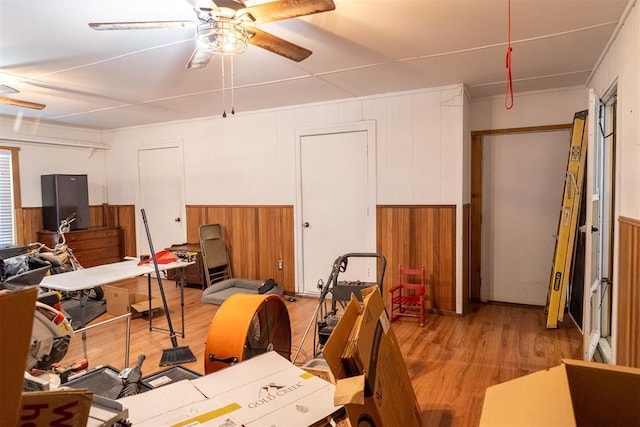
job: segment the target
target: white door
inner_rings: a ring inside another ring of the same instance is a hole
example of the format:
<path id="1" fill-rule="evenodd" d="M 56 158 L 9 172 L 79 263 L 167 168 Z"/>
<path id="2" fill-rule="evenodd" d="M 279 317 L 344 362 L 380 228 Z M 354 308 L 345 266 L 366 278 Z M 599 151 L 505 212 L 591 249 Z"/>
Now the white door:
<path id="1" fill-rule="evenodd" d="M 318 294 L 318 281 L 327 282 L 333 263 L 339 256 L 349 253 L 375 253 L 375 164 L 370 157 L 374 155 L 372 129 L 359 129 L 329 133 L 304 134 L 299 136 L 299 193 L 297 222 L 298 240 L 298 253 L 302 262 L 298 271 L 298 291 L 307 294 Z M 350 258 L 346 271 L 339 276 L 340 280 L 376 282 L 376 259 L 371 257 L 359 258 Z"/>
<path id="2" fill-rule="evenodd" d="M 559 209 L 562 199 L 570 140 L 570 130 L 502 135 L 485 138 L 483 148 L 483 208 L 482 267 L 483 299 L 495 301 L 545 306 L 549 277 L 554 251 Z"/>
<path id="3" fill-rule="evenodd" d="M 156 253 L 174 244 L 185 243 L 186 231 L 183 219 L 185 207 L 183 192 L 183 179 L 182 150 L 180 146 L 173 145 L 163 147 L 145 148 L 138 150 L 139 188 L 136 222 L 138 244 L 137 245 L 139 253 L 150 253 L 147 235 L 141 214 L 141 209 L 145 210 L 153 247 Z"/>

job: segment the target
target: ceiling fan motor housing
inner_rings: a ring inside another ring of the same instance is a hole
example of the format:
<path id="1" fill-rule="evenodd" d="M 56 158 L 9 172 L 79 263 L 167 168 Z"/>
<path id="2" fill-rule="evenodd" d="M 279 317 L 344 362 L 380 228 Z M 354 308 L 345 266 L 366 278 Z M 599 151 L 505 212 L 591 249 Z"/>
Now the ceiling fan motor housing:
<path id="1" fill-rule="evenodd" d="M 247 46 L 247 41 L 249 36 L 246 28 L 234 19 L 230 19 L 222 17 L 218 17 L 218 19 L 205 23 L 199 24 L 196 31 L 196 36 L 198 47 L 205 50 L 220 54 L 226 54 L 241 53 L 245 51 Z"/>

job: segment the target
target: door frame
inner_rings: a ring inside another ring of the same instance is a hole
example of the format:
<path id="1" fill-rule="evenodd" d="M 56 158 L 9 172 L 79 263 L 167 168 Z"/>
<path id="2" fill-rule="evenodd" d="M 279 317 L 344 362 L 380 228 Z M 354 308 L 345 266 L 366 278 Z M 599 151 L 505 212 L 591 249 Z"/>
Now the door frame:
<path id="1" fill-rule="evenodd" d="M 470 228 L 469 249 L 470 256 L 469 265 L 469 300 L 475 302 L 481 302 L 481 267 L 482 255 L 481 251 L 482 243 L 482 219 L 483 157 L 482 153 L 484 137 L 492 135 L 502 135 L 526 133 L 537 133 L 564 130 L 571 130 L 573 125 L 570 123 L 566 124 L 550 125 L 471 131 L 471 169 L 470 173 L 471 185 Z"/>
<path id="2" fill-rule="evenodd" d="M 184 169 L 184 148 L 183 139 L 170 141 L 150 143 L 141 143 L 136 146 L 136 166 L 137 170 L 135 176 L 135 214 L 136 236 L 136 245 L 138 252 L 148 244 L 144 226 L 141 215 L 139 213 L 141 208 L 142 192 L 140 178 L 140 169 L 139 164 L 141 151 L 176 148 L 178 149 L 179 157 L 175 159 L 174 164 L 178 169 L 183 171 L 181 179 L 180 192 L 180 213 L 182 220 L 182 227 L 184 235 L 182 241 L 186 240 L 187 229 L 186 218 L 186 202 L 185 197 L 186 191 Z M 153 247 L 157 252 L 161 249 Z"/>
<path id="3" fill-rule="evenodd" d="M 585 291 L 583 297 L 584 310 L 583 319 L 583 360 L 592 361 L 596 351 L 605 363 L 616 363 L 617 326 L 614 320 L 617 315 L 618 298 L 615 283 L 617 279 L 615 242 L 618 240 L 616 215 L 617 211 L 616 197 L 617 169 L 618 160 L 616 155 L 617 135 L 619 131 L 616 118 L 618 85 L 616 80 L 602 98 L 591 88 L 589 92 L 589 152 L 586 180 L 587 190 L 586 227 L 592 231 L 587 233 L 586 248 Z M 596 202 L 598 207 L 597 213 L 594 209 Z"/>
<path id="4" fill-rule="evenodd" d="M 353 122 L 329 126 L 313 127 L 296 130 L 295 140 L 296 178 L 296 198 L 294 208 L 294 234 L 295 274 L 296 292 L 300 293 L 304 291 L 303 274 L 304 268 L 303 263 L 302 200 L 302 154 L 301 145 L 303 137 L 317 136 L 333 134 L 360 132 L 366 132 L 367 136 L 368 186 L 368 204 L 371 208 L 369 213 L 370 221 L 369 235 L 372 243 L 372 247 L 376 248 L 377 241 L 376 236 L 377 177 L 376 165 L 377 161 L 376 140 L 376 123 L 373 119 L 364 121 Z"/>

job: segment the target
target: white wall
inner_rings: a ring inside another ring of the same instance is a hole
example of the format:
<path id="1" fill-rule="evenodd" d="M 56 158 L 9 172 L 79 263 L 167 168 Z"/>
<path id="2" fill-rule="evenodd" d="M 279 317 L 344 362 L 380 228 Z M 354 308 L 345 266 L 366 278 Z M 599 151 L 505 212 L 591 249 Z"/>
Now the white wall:
<path id="1" fill-rule="evenodd" d="M 111 146 L 107 159 L 109 204 L 135 203 L 135 189 L 130 184 L 135 181 L 137 150 L 140 146 L 180 140 L 184 145 L 186 196 L 186 204 L 295 204 L 295 135 L 298 130 L 375 119 L 377 128 L 377 204 L 456 204 L 461 202 L 462 188 L 463 92 L 461 85 L 439 88 L 338 102 L 298 106 L 293 108 L 238 114 L 226 118 L 216 117 L 198 120 L 116 130 L 105 134 L 105 139 Z M 332 164 L 326 164 L 327 173 L 331 172 Z"/>
<path id="2" fill-rule="evenodd" d="M 21 145 L 19 156 L 20 160 L 20 176 L 22 195 L 22 207 L 42 207 L 40 176 L 46 174 L 87 174 L 89 201 L 89 205 L 100 205 L 106 201 L 105 151 L 85 148 L 52 146 L 27 144 Z"/>
<path id="3" fill-rule="evenodd" d="M 475 99 L 471 101 L 471 130 L 476 131 L 494 129 L 505 129 L 523 127 L 563 124 L 572 124 L 574 113 L 587 109 L 588 101 L 588 89 L 572 87 L 551 91 L 542 91 L 515 93 L 514 106 L 510 111 L 504 107 L 504 97 L 500 96 Z"/>
<path id="4" fill-rule="evenodd" d="M 465 122 L 466 97 L 462 84 L 445 87 L 279 109 L 197 120 L 123 129 L 105 133 L 105 140 L 112 146 L 107 156 L 108 198 L 110 204 L 133 204 L 136 200 L 135 182 L 137 151 L 141 146 L 180 141 L 184 149 L 186 200 L 187 205 L 274 205 L 283 204 L 296 205 L 296 131 L 333 127 L 340 124 L 372 120 L 376 123 L 377 181 L 377 205 L 397 204 L 454 205 L 458 207 L 456 268 L 458 296 L 462 288 L 462 205 L 469 202 L 468 187 L 464 180 L 469 158 L 468 114 Z M 325 164 L 327 174 L 331 173 L 333 164 Z M 463 303 L 459 296 L 458 311 Z"/>
<path id="5" fill-rule="evenodd" d="M 616 147 L 617 153 L 616 166 L 618 174 L 616 178 L 616 189 L 617 215 L 640 219 L 640 11 L 637 3 L 630 11 L 626 20 L 615 40 L 605 55 L 601 64 L 596 70 L 590 83 L 598 95 L 602 96 L 617 82 L 618 103 L 617 118 L 617 125 L 618 133 L 616 141 Z"/>
<path id="6" fill-rule="evenodd" d="M 613 266 L 613 288 L 612 329 L 611 334 L 612 362 L 616 364 L 617 354 L 617 321 L 619 300 L 618 289 L 615 285 L 618 281 L 619 259 L 618 247 L 619 237 L 618 216 L 624 216 L 640 220 L 640 119 L 638 115 L 640 107 L 640 11 L 636 2 L 629 10 L 623 24 L 608 50 L 606 50 L 589 83 L 598 97 L 604 96 L 610 88 L 617 84 L 616 151 L 615 166 L 616 170 L 615 183 Z M 597 324 L 596 319 L 586 318 L 585 329 L 590 332 L 592 324 Z M 590 242 L 587 240 L 587 266 L 591 264 L 590 253 Z M 591 271 L 587 268 L 586 279 L 589 284 L 592 279 Z M 585 351 L 589 348 L 588 335 L 585 335 Z M 591 218 L 590 206 L 588 206 L 587 219 Z M 593 177 L 589 174 L 587 178 L 591 183 Z"/>
<path id="7" fill-rule="evenodd" d="M 570 122 L 574 112 L 586 108 L 586 93 L 584 89 L 572 88 L 556 91 L 516 94 L 514 110 L 504 111 L 502 96 L 469 101 L 461 84 L 409 92 L 248 113 L 239 113 L 225 119 L 218 117 L 117 130 L 103 133 L 80 129 L 23 123 L 15 130 L 15 121 L 0 122 L 0 137 L 60 143 L 67 146 L 17 143 L 6 143 L 21 146 L 21 162 L 24 206 L 40 206 L 39 174 L 48 173 L 88 173 L 90 182 L 90 204 L 134 204 L 136 200 L 137 149 L 141 146 L 179 142 L 184 148 L 184 165 L 175 164 L 184 171 L 187 204 L 295 204 L 295 134 L 297 130 L 368 120 L 376 121 L 377 147 L 377 204 L 409 204 L 455 205 L 458 210 L 456 237 L 457 244 L 456 265 L 459 310 L 461 306 L 462 246 L 462 206 L 470 201 L 469 186 L 469 130 L 541 125 Z M 96 149 L 73 147 L 75 145 L 100 147 Z M 329 174 L 333 165 L 326 165 Z"/>
<path id="8" fill-rule="evenodd" d="M 36 121 L 21 120 L 19 114 L 15 118 L 11 119 L 4 117 L 0 118 L 0 138 L 9 138 L 17 140 L 45 140 L 51 143 L 80 144 L 85 145 L 104 146 L 102 143 L 102 132 L 94 130 L 65 126 L 46 124 Z"/>
<path id="9" fill-rule="evenodd" d="M 570 142 L 570 130 L 551 132 L 510 134 L 484 137 L 483 149 L 482 240 L 481 298 L 485 300 L 544 306 L 549 286 L 549 272 L 553 257 L 558 229 L 558 217 L 562 201 Z"/>
<path id="10" fill-rule="evenodd" d="M 42 207 L 40 176 L 46 174 L 87 174 L 89 190 L 89 205 L 99 205 L 106 202 L 106 158 L 105 145 L 101 143 L 101 133 L 97 131 L 58 126 L 45 125 L 31 122 L 12 120 L 2 118 L 0 122 L 0 145 L 19 147 L 20 184 L 23 207 Z"/>
<path id="11" fill-rule="evenodd" d="M 21 184 L 24 208 L 41 206 L 40 175 L 53 173 L 88 174 L 90 204 L 136 204 L 137 152 L 139 147 L 178 142 L 183 148 L 185 162 L 174 166 L 184 171 L 186 204 L 204 204 L 296 204 L 295 166 L 296 162 L 296 131 L 361 121 L 372 120 L 376 122 L 377 170 L 377 204 L 399 204 L 454 205 L 458 208 L 456 265 L 458 294 L 461 288 L 462 264 L 462 206 L 469 201 L 467 178 L 469 151 L 469 105 L 462 85 L 449 86 L 342 101 L 297 106 L 283 109 L 236 114 L 225 119 L 219 117 L 102 132 L 16 120 L 0 120 L 0 144 L 20 147 Z M 327 173 L 331 173 L 332 164 L 326 164 Z"/>

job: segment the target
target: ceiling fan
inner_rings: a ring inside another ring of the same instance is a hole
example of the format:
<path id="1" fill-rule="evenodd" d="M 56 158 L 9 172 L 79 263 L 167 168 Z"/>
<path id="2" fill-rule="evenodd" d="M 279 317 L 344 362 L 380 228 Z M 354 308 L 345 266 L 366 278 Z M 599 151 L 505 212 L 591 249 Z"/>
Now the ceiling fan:
<path id="1" fill-rule="evenodd" d="M 277 0 L 259 4 L 249 5 L 249 0 L 187 0 L 196 13 L 197 21 L 165 21 L 89 23 L 90 27 L 96 30 L 116 30 L 149 29 L 185 27 L 196 27 L 196 47 L 187 64 L 186 68 L 202 68 L 207 66 L 214 54 L 241 53 L 249 43 L 297 62 L 305 59 L 313 52 L 309 50 L 257 28 L 256 25 L 334 10 L 335 6 L 333 0 Z"/>
<path id="2" fill-rule="evenodd" d="M 41 110 L 46 107 L 46 105 L 39 103 L 32 102 L 6 97 L 3 95 L 13 93 L 20 93 L 17 89 L 0 83 L 0 103 L 3 104 L 9 105 L 26 108 Z"/>

